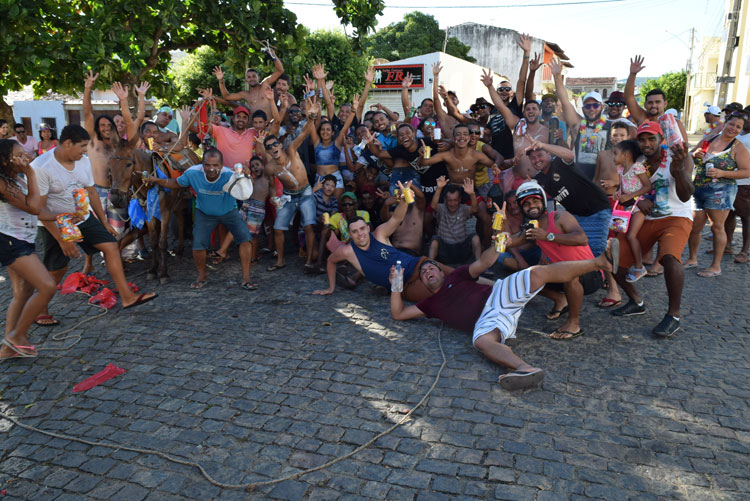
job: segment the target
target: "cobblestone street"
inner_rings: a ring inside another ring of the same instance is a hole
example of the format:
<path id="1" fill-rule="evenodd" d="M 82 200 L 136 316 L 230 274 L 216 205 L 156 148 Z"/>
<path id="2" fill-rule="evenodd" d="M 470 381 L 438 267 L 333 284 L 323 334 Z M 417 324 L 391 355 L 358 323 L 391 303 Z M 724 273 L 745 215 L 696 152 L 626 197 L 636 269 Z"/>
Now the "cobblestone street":
<path id="1" fill-rule="evenodd" d="M 325 277 L 305 277 L 299 260 L 290 254 L 286 270 L 266 273 L 267 257 L 253 269 L 261 290 L 242 291 L 235 248 L 232 260 L 210 270 L 208 286 L 198 291 L 188 288 L 195 275 L 191 257 L 170 261 L 171 284 L 161 286 L 145 281 L 145 263 L 129 264 L 129 278 L 146 291 L 156 288 L 160 298 L 126 312 L 119 307 L 73 331 L 82 339 L 67 350 L 41 352 L 38 359 L 4 361 L 0 368 L 0 410 L 42 430 L 139 448 L 151 448 L 201 464 L 217 481 L 235 484 L 271 480 L 325 463 L 356 448 L 397 422 L 431 388 L 442 362 L 438 339 L 440 335 L 448 362 L 429 400 L 405 424 L 356 455 L 327 468 L 251 492 L 215 487 L 194 468 L 151 455 L 86 445 L 24 430 L 0 418 L 0 488 L 6 499 L 98 499 L 136 501 L 142 499 L 474 499 L 747 499 L 750 494 L 750 327 L 747 292 L 750 269 L 725 257 L 723 276 L 706 280 L 687 270 L 680 331 L 672 339 L 654 339 L 650 331 L 667 311 L 664 278 L 645 278 L 637 284 L 645 292 L 647 314 L 620 321 L 594 306 L 604 292 L 585 297 L 582 318 L 583 338 L 556 343 L 545 336 L 561 323 L 543 318 L 552 303 L 538 296 L 525 311 L 513 349 L 528 362 L 547 371 L 541 388 L 510 393 L 495 383 L 501 371 L 472 348 L 469 335 L 445 328 L 435 321 L 393 322 L 386 297 L 373 293 L 369 284 L 321 298 L 310 293 L 324 284 Z M 85 295 L 56 295 L 49 309 L 62 323 L 56 328 L 33 327 L 32 342 L 45 348 L 71 345 L 52 341 L 51 336 L 100 311 L 86 304 Z M 73 386 L 112 363 L 128 372 L 85 392 L 72 394 Z M 12 296 L 6 269 L 1 272 L 0 301 L 4 309 Z M 701 243 L 701 265 L 707 265 L 708 242 Z M 97 263 L 96 276 L 108 279 L 104 267 Z"/>

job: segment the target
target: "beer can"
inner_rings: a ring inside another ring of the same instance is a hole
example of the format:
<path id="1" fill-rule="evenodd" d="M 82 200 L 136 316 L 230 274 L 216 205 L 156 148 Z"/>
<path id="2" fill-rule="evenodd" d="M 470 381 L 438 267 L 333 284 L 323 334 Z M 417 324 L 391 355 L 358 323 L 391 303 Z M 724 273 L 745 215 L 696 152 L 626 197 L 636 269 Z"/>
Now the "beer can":
<path id="1" fill-rule="evenodd" d="M 141 174 L 142 180 L 144 183 L 147 182 L 150 176 L 148 172 L 146 171 L 142 171 Z"/>
<path id="2" fill-rule="evenodd" d="M 429 146 L 424 146 L 424 159 L 429 159 L 431 156 L 431 147 Z"/>
<path id="3" fill-rule="evenodd" d="M 535 219 L 529 221 L 529 224 L 535 228 L 538 228 L 539 226 L 539 221 Z"/>
<path id="4" fill-rule="evenodd" d="M 149 150 L 153 151 L 154 141 L 155 140 L 151 137 L 147 137 L 149 138 L 146 138 L 147 145 Z"/>
<path id="5" fill-rule="evenodd" d="M 404 199 L 407 204 L 412 204 L 415 200 L 415 196 L 413 190 L 407 188 L 404 192 Z"/>
<path id="6" fill-rule="evenodd" d="M 326 212 L 327 213 L 323 213 L 322 217 L 322 221 L 324 225 L 329 225 L 330 223 L 330 214 Z"/>
<path id="7" fill-rule="evenodd" d="M 504 217 L 502 213 L 500 212 L 495 212 L 494 216 L 493 217 L 492 229 L 495 231 L 500 231 L 503 229 Z"/>
<path id="8" fill-rule="evenodd" d="M 496 235 L 495 248 L 496 252 L 501 253 L 505 252 L 508 238 L 508 233 L 503 232 Z"/>
<path id="9" fill-rule="evenodd" d="M 397 125 L 394 123 L 392 123 L 390 127 L 390 131 L 392 135 L 395 135 L 397 131 Z"/>

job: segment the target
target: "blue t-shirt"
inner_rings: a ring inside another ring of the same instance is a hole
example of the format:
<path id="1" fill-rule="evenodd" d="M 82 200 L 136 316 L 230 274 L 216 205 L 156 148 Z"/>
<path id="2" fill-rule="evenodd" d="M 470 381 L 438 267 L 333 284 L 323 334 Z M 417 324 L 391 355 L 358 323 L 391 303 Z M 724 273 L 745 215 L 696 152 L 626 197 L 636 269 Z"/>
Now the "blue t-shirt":
<path id="1" fill-rule="evenodd" d="M 229 181 L 232 175 L 232 171 L 226 167 L 223 167 L 218 179 L 213 182 L 209 182 L 206 178 L 202 164 L 198 164 L 189 168 L 177 180 L 178 184 L 185 187 L 192 187 L 196 194 L 196 207 L 206 215 L 217 216 L 223 215 L 232 210 L 237 210 L 237 205 L 236 200 L 230 195 L 222 190 L 223 186 Z"/>

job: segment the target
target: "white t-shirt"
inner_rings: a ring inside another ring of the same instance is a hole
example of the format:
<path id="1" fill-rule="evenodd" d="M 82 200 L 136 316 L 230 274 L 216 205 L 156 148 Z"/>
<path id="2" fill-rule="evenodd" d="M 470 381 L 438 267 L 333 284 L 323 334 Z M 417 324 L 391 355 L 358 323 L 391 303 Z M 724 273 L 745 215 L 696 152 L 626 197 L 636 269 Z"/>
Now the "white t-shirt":
<path id="1" fill-rule="evenodd" d="M 47 196 L 46 208 L 51 212 L 56 214 L 63 213 L 75 213 L 76 207 L 73 191 L 77 189 L 90 187 L 94 185 L 93 173 L 89 159 L 86 155 L 76 162 L 72 171 L 67 169 L 56 160 L 54 149 L 41 155 L 30 163 L 35 170 L 41 196 Z M 88 219 L 88 214 L 84 219 Z"/>
<path id="2" fill-rule="evenodd" d="M 670 171 L 670 166 L 672 159 L 672 153 L 669 149 L 666 162 L 660 166 L 650 178 L 655 195 L 654 205 L 646 219 L 659 219 L 667 217 L 684 217 L 693 220 L 693 215 L 690 200 L 686 202 L 681 201 L 676 193 L 676 185 L 675 180 Z M 645 157 L 640 157 L 639 161 L 645 161 Z"/>
<path id="3" fill-rule="evenodd" d="M 0 202 L 0 233 L 34 244 L 37 229 L 38 220 L 36 216 L 19 209 L 6 202 Z M 13 188 L 18 190 L 25 195 L 28 194 L 27 181 L 24 175 L 19 174 L 17 178 L 17 187 Z"/>
<path id="4" fill-rule="evenodd" d="M 738 135 L 736 139 L 744 145 L 750 153 L 750 133 L 746 134 Z M 750 178 L 744 178 L 742 179 L 737 179 L 736 182 L 737 186 L 744 185 L 750 185 Z"/>

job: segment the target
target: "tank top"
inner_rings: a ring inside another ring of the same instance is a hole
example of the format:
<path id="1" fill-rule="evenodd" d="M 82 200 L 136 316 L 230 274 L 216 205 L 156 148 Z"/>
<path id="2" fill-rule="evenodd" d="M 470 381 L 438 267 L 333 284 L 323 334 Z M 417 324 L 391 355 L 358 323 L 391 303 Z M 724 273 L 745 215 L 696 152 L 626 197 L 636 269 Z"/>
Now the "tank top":
<path id="1" fill-rule="evenodd" d="M 488 167 L 482 164 L 477 163 L 475 173 L 475 180 L 476 186 L 481 186 L 486 184 L 490 182 Z M 481 141 L 477 141 L 476 148 L 475 146 L 476 151 L 481 152 L 483 147 L 485 143 Z"/>
<path id="2" fill-rule="evenodd" d="M 321 142 L 316 146 L 314 151 L 315 159 L 315 163 L 317 166 L 334 165 L 338 166 L 340 157 L 340 149 L 333 143 L 327 147 L 323 147 Z"/>
<path id="3" fill-rule="evenodd" d="M 44 153 L 53 149 L 57 146 L 57 141 L 55 140 L 54 139 L 52 147 L 45 149 L 42 148 L 42 143 L 40 140 L 38 147 L 38 152 L 37 150 L 38 155 L 42 155 Z"/>
<path id="4" fill-rule="evenodd" d="M 35 238 L 37 231 L 37 224 L 38 220 L 37 216 L 28 213 L 13 206 L 9 203 L 5 202 L 0 202 L 0 233 L 31 243 L 35 243 Z M 19 188 L 24 195 L 28 194 L 25 176 L 19 175 L 16 179 Z"/>
<path id="5" fill-rule="evenodd" d="M 712 163 L 715 169 L 727 171 L 734 171 L 738 169 L 737 163 L 732 156 L 732 150 L 737 141 L 734 138 L 729 144 L 726 149 L 720 152 L 707 154 L 703 159 L 695 158 L 695 168 L 694 185 L 696 188 L 711 184 L 721 183 L 726 184 L 736 184 L 736 180 L 731 178 L 709 178 L 706 174 L 706 163 Z M 711 142 L 721 136 L 716 136 L 708 141 Z"/>
<path id="6" fill-rule="evenodd" d="M 550 262 L 554 263 L 568 261 L 575 261 L 593 259 L 594 257 L 589 245 L 577 246 L 572 246 L 562 245 L 555 242 L 551 242 L 547 240 L 536 240 L 537 244 L 541 249 L 544 254 L 548 257 Z M 559 230 L 555 224 L 554 219 L 555 211 L 551 211 L 548 214 L 547 232 L 555 234 L 562 234 L 563 232 Z"/>
<path id="7" fill-rule="evenodd" d="M 352 248 L 359 262 L 364 275 L 367 280 L 377 285 L 389 288 L 390 286 L 389 278 L 391 266 L 395 266 L 397 261 L 401 261 L 402 266 L 404 269 L 404 284 L 408 281 L 415 269 L 419 259 L 403 252 L 389 245 L 379 242 L 371 234 L 370 239 L 370 244 L 367 250 L 362 249 L 352 243 Z"/>
<path id="8" fill-rule="evenodd" d="M 596 159 L 599 152 L 611 148 L 610 133 L 612 122 L 606 118 L 602 124 L 601 130 L 597 131 L 597 122 L 589 124 L 587 120 L 583 119 L 575 138 L 574 146 L 576 166 L 583 172 L 588 179 L 592 180 L 596 169 Z M 581 129 L 584 128 L 585 132 L 582 137 Z"/>

